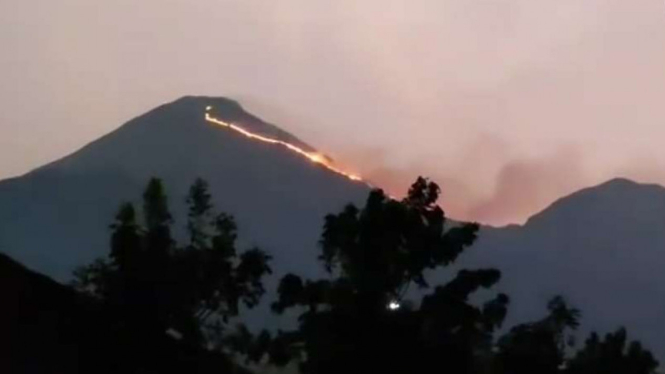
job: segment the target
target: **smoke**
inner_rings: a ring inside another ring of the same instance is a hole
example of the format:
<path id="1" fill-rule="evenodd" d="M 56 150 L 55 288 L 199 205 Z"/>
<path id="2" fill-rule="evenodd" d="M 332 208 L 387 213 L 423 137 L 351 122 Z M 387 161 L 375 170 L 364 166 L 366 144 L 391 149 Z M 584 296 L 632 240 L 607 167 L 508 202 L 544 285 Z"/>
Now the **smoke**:
<path id="1" fill-rule="evenodd" d="M 536 158 L 519 157 L 512 155 L 506 142 L 493 138 L 485 137 L 466 149 L 466 154 L 457 155 L 453 167 L 439 168 L 430 160 L 424 160 L 406 165 L 401 168 L 390 167 L 386 160 L 388 151 L 371 150 L 347 153 L 346 156 L 355 159 L 365 177 L 394 196 L 402 197 L 418 176 L 426 176 L 440 185 L 442 192 L 440 203 L 449 217 L 461 220 L 476 221 L 487 224 L 498 225 L 521 223 L 559 198 L 601 180 L 592 178 L 585 169 L 583 151 L 575 146 L 565 146 L 550 154 Z"/>
<path id="2" fill-rule="evenodd" d="M 0 178 L 16 175 L 64 155 L 109 132 L 127 120 L 151 108 L 187 94 L 250 98 L 264 107 L 257 113 L 331 156 L 347 169 L 357 172 L 399 197 L 417 175 L 429 176 L 443 187 L 442 201 L 450 216 L 498 224 L 522 221 L 563 194 L 618 175 L 635 176 L 644 181 L 664 181 L 663 119 L 665 115 L 665 7 L 662 0 L 627 1 L 623 0 L 552 1 L 515 0 L 477 1 L 441 0 L 310 1 L 210 0 L 160 0 L 91 2 L 87 0 L 0 1 L 0 49 L 4 50 L 0 79 Z"/>
<path id="3" fill-rule="evenodd" d="M 467 212 L 466 216 L 482 222 L 494 224 L 522 223 L 531 215 L 545 208 L 555 200 L 588 185 L 588 177 L 583 169 L 580 152 L 573 149 L 562 149 L 555 154 L 535 159 L 510 161 L 501 168 L 492 191 L 490 197 L 478 202 Z"/>
<path id="4" fill-rule="evenodd" d="M 625 152 L 616 152 L 612 160 L 599 151 L 599 145 L 571 142 L 559 145 L 556 149 L 533 154 L 524 151 L 508 138 L 496 134 L 484 133 L 446 153 L 442 149 L 420 150 L 430 155 L 400 163 L 393 157 L 400 149 L 356 144 L 346 138 L 343 143 L 327 142 L 328 147 L 321 151 L 332 156 L 336 163 L 345 169 L 361 175 L 365 179 L 396 197 L 402 197 L 418 176 L 427 177 L 439 184 L 442 190 L 440 203 L 449 217 L 460 220 L 475 221 L 492 225 L 522 223 L 558 199 L 576 191 L 616 177 L 627 177 L 637 181 L 665 183 L 665 170 L 657 155 L 643 150 L 641 155 L 627 158 Z M 277 124 L 287 124 L 305 139 L 316 138 L 321 123 L 312 118 L 305 118 L 261 102 L 255 98 L 242 98 L 252 112 L 265 113 Z"/>

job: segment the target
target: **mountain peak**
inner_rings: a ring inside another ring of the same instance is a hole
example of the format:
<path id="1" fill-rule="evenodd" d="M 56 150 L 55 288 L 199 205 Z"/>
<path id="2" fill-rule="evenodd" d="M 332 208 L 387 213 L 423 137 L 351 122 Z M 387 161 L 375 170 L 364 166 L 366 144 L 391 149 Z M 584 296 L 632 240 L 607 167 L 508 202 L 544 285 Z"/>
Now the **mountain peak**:
<path id="1" fill-rule="evenodd" d="M 651 213 L 658 214 L 653 210 L 659 210 L 665 217 L 665 188 L 657 184 L 644 184 L 625 178 L 615 178 L 592 187 L 586 188 L 559 199 L 539 213 L 533 216 L 527 221 L 526 225 L 535 225 L 570 223 L 601 219 L 605 215 L 618 215 L 628 219 L 639 219 Z"/>
<path id="2" fill-rule="evenodd" d="M 287 131 L 252 114 L 246 111 L 238 101 L 225 97 L 196 96 L 188 95 L 180 98 L 170 103 L 163 105 L 148 113 L 148 115 L 157 113 L 161 113 L 169 116 L 186 114 L 196 120 L 202 120 L 206 118 L 206 113 L 218 120 L 238 126 L 255 134 L 267 137 L 295 145 L 309 152 L 316 152 L 315 148 L 306 143 Z M 209 121 L 205 125 L 212 125 Z"/>
<path id="3" fill-rule="evenodd" d="M 610 188 L 615 189 L 619 188 L 622 189 L 639 188 L 647 185 L 632 180 L 624 177 L 616 177 L 589 189 L 599 189 Z"/>
<path id="4" fill-rule="evenodd" d="M 190 110 L 195 111 L 199 114 L 204 113 L 207 107 L 214 107 L 218 112 L 226 117 L 240 119 L 244 119 L 248 116 L 258 119 L 246 111 L 238 101 L 225 97 L 198 96 L 190 95 L 185 95 L 169 103 L 157 107 L 154 111 L 159 111 Z"/>
<path id="5" fill-rule="evenodd" d="M 289 133 L 245 111 L 239 103 L 227 98 L 185 96 L 156 108 L 127 122 L 116 130 L 66 157 L 0 186 L 0 248 L 11 248 L 10 254 L 18 260 L 59 279 L 66 279 L 74 266 L 89 262 L 106 247 L 106 229 L 119 204 L 125 201 L 137 201 L 141 190 L 151 177 L 160 177 L 169 191 L 174 212 L 186 212 L 185 199 L 191 183 L 199 177 L 208 181 L 221 210 L 233 214 L 251 241 L 277 247 L 307 262 L 303 252 L 315 246 L 323 217 L 350 202 L 362 201 L 370 187 L 335 167 L 323 156 Z M 31 234 L 28 228 L 41 227 L 51 231 L 41 237 Z M 56 251 L 47 251 L 53 241 L 61 242 Z M 298 243 L 288 240 L 298 236 L 304 239 Z M 283 235 L 283 242 L 279 242 L 273 237 Z"/>
<path id="6" fill-rule="evenodd" d="M 137 145 L 143 143 L 151 148 L 158 143 L 183 146 L 187 144 L 196 148 L 196 143 L 218 137 L 219 132 L 228 132 L 228 130 L 210 121 L 210 117 L 260 136 L 291 144 L 307 152 L 317 153 L 316 149 L 288 132 L 246 111 L 238 101 L 224 97 L 194 96 L 188 95 L 157 107 L 130 120 L 116 130 L 91 143 L 74 153 L 60 160 L 37 169 L 34 172 L 53 167 L 68 168 L 78 163 L 85 162 L 104 164 L 121 154 L 133 153 L 137 157 L 145 157 L 141 146 L 128 149 L 131 144 Z"/>

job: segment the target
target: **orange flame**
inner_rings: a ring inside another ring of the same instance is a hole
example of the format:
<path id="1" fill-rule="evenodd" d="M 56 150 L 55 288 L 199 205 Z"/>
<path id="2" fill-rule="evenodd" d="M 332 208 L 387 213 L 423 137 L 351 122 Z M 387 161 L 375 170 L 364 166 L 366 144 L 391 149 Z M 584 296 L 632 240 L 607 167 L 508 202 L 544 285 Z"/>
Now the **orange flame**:
<path id="1" fill-rule="evenodd" d="M 271 144 L 277 144 L 285 147 L 289 150 L 298 154 L 317 164 L 321 165 L 329 170 L 345 177 L 353 181 L 362 181 L 362 178 L 358 175 L 346 172 L 333 165 L 324 154 L 308 152 L 290 143 L 280 140 L 259 135 L 251 132 L 239 126 L 222 121 L 212 116 L 209 112 L 213 108 L 210 106 L 206 107 L 205 119 L 206 121 L 235 131 L 251 139 Z"/>

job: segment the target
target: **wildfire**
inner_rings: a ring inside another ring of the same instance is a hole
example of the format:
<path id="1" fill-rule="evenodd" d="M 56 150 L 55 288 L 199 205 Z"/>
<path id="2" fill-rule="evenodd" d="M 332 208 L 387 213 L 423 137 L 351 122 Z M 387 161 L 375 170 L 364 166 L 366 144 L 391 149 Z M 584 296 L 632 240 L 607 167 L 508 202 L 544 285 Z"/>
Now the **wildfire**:
<path id="1" fill-rule="evenodd" d="M 287 148 L 287 149 L 304 157 L 317 164 L 321 165 L 329 170 L 345 177 L 353 181 L 362 181 L 362 178 L 358 175 L 346 172 L 333 165 L 325 155 L 318 153 L 308 152 L 290 143 L 280 140 L 259 135 L 251 132 L 241 127 L 234 124 L 222 121 L 214 117 L 209 113 L 212 108 L 212 106 L 206 107 L 205 120 L 210 123 L 218 125 L 235 131 L 251 139 L 271 144 L 277 144 Z"/>

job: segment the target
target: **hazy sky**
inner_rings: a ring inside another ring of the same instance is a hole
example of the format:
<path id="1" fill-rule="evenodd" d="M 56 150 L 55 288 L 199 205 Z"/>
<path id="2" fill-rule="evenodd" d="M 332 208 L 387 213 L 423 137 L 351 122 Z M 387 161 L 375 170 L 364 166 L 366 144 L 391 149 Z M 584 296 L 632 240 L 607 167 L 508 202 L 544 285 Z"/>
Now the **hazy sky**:
<path id="1" fill-rule="evenodd" d="M 438 0 L 427 1 L 349 0 L 320 1 L 308 0 L 197 0 L 0 0 L 0 178 L 18 175 L 76 149 L 155 106 L 187 94 L 235 97 L 251 110 L 323 150 L 350 167 L 398 194 L 417 174 L 426 174 L 444 186 L 445 207 L 453 216 L 495 223 L 520 222 L 562 195 L 615 176 L 629 176 L 639 180 L 665 183 L 665 2 L 661 0 Z"/>

